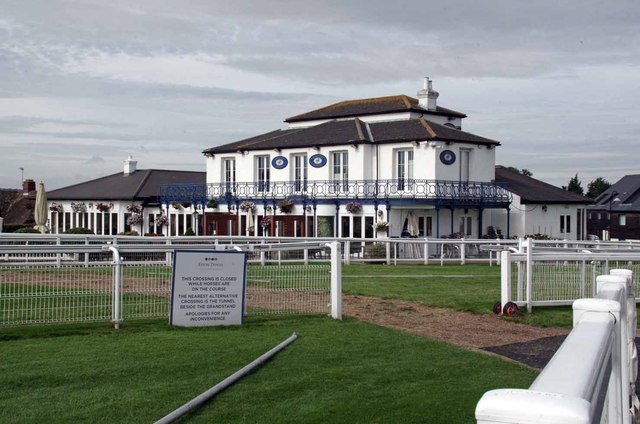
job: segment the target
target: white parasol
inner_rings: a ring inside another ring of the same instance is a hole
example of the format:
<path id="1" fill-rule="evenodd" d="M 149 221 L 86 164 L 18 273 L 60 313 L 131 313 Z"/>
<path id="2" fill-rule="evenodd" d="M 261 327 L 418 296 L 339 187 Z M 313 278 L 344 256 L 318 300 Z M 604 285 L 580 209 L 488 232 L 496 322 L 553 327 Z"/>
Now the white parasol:
<path id="1" fill-rule="evenodd" d="M 36 196 L 35 206 L 34 211 L 35 229 L 39 230 L 42 234 L 48 231 L 48 228 L 46 226 L 48 218 L 48 214 L 47 197 L 43 182 L 40 182 L 37 189 Z"/>
<path id="2" fill-rule="evenodd" d="M 253 211 L 249 210 L 247 215 L 246 226 L 246 230 L 247 234 L 251 236 L 252 235 L 254 234 L 254 222 Z"/>
<path id="3" fill-rule="evenodd" d="M 409 233 L 411 237 L 417 237 L 419 234 L 419 228 L 418 224 L 417 219 L 413 211 L 409 211 L 407 218 L 408 222 L 407 226 L 407 230 Z"/>

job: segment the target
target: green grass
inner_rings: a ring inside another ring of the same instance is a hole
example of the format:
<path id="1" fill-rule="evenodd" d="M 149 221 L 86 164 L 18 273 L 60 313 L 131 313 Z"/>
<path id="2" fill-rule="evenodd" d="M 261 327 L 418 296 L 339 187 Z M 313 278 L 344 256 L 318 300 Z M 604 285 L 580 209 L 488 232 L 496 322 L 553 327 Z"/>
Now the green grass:
<path id="1" fill-rule="evenodd" d="M 295 330 L 300 332 L 301 338 L 263 367 L 217 397 L 207 406 L 191 416 L 188 422 L 253 423 L 367 423 L 388 422 L 473 423 L 475 403 L 486 390 L 501 387 L 528 387 L 536 374 L 527 368 L 486 355 L 461 350 L 446 344 L 351 320 L 341 322 L 322 318 L 307 317 L 275 320 L 253 320 L 242 327 L 191 329 L 171 328 L 160 322 L 128 324 L 119 332 L 104 326 L 73 326 L 14 330 L 10 337 L 0 340 L 0 423 L 21 422 L 153 422 L 215 384 L 289 336 Z"/>
<path id="2" fill-rule="evenodd" d="M 500 267 L 484 265 L 399 265 L 395 266 L 366 264 L 343 266 L 343 290 L 344 294 L 373 296 L 382 298 L 415 301 L 431 306 L 442 307 L 479 314 L 492 313 L 491 308 L 500 298 Z M 572 327 L 572 311 L 570 306 L 565 307 L 535 307 L 533 313 L 510 320 L 540 326 Z"/>
<path id="3" fill-rule="evenodd" d="M 365 265 L 351 265 L 343 267 L 343 292 L 347 294 L 375 296 L 384 298 L 416 301 L 433 306 L 444 307 L 476 313 L 487 313 L 495 302 L 500 299 L 500 268 L 483 265 L 448 265 L 442 266 L 426 265 L 399 265 L 395 266 L 371 264 Z"/>

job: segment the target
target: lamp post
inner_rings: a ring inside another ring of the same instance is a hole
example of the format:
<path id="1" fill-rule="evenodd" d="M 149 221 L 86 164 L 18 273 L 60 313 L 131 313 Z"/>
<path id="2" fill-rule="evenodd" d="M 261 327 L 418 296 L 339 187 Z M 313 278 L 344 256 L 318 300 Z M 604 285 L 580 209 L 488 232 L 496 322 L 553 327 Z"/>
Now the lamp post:
<path id="1" fill-rule="evenodd" d="M 613 191 L 609 199 L 609 210 L 608 231 L 608 239 L 611 240 L 612 223 L 613 219 L 612 212 L 612 202 L 616 200 L 617 200 L 616 197 L 619 193 L 617 191 Z"/>

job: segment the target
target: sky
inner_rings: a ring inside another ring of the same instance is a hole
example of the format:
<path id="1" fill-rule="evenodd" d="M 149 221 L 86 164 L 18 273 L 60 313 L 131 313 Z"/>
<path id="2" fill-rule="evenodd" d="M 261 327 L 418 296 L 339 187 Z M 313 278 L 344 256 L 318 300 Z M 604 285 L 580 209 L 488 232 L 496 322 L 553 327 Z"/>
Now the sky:
<path id="1" fill-rule="evenodd" d="M 20 187 L 22 176 L 44 182 L 49 190 L 120 172 L 127 156 L 132 155 L 141 169 L 205 170 L 204 149 L 285 127 L 285 118 L 342 100 L 404 94 L 415 97 L 426 75 L 440 94 L 438 104 L 467 114 L 462 130 L 500 141 L 495 163 L 529 169 L 537 179 L 563 186 L 577 173 L 584 187 L 598 176 L 614 182 L 626 174 L 640 173 L 640 3 L 636 0 L 556 0 L 552 1 L 486 0 L 249 1 L 85 0 L 0 0 L 0 188 Z"/>

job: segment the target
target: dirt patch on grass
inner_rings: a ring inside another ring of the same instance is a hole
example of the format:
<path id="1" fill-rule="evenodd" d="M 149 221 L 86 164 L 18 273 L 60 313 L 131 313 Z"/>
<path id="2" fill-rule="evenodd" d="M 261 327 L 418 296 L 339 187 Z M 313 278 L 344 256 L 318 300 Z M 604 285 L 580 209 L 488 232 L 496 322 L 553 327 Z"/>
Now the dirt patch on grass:
<path id="1" fill-rule="evenodd" d="M 467 349 L 484 349 L 488 347 L 530 342 L 538 339 L 566 335 L 569 330 L 556 328 L 545 328 L 511 322 L 492 314 L 485 314 L 481 315 L 428 306 L 415 302 L 396 300 L 383 299 L 365 296 L 343 296 L 343 310 L 345 315 L 354 317 L 361 320 L 443 341 Z"/>

